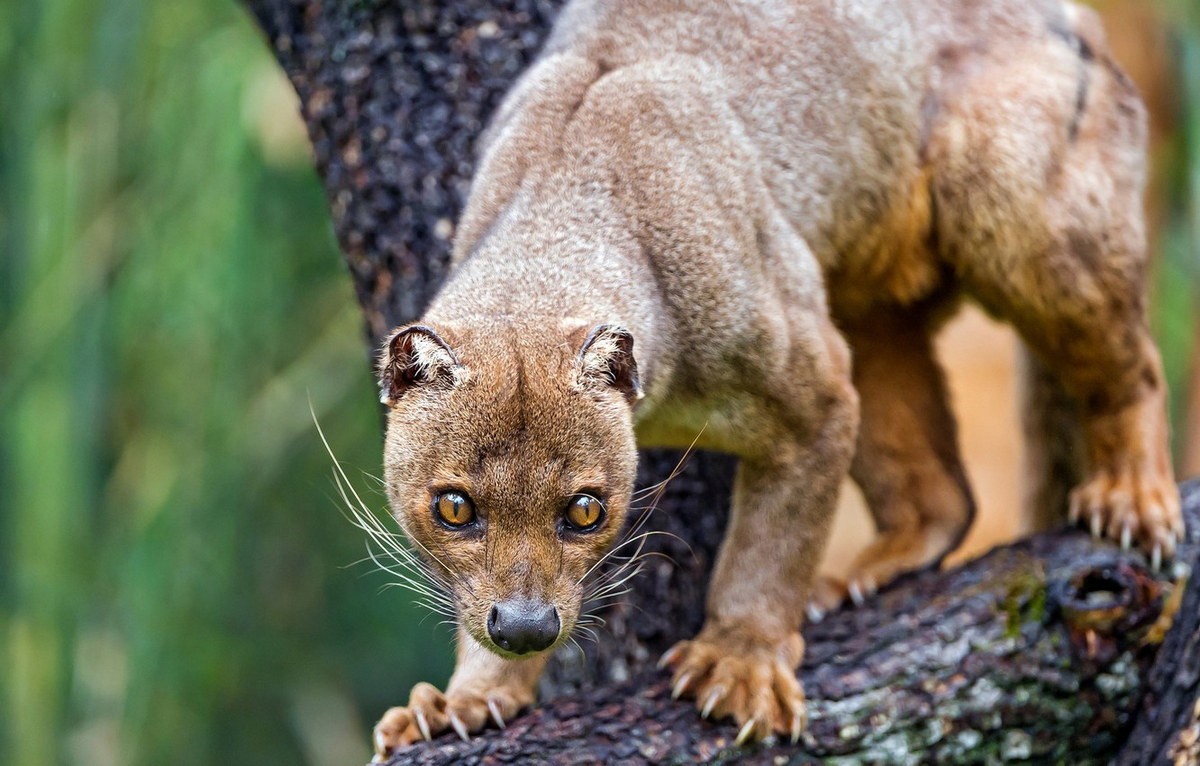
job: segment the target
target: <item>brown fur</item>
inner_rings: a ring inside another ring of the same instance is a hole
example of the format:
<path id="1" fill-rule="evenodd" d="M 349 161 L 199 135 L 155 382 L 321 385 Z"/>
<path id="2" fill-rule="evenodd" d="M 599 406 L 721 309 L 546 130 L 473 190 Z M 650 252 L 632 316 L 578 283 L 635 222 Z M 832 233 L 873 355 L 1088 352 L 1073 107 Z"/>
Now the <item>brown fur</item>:
<path id="1" fill-rule="evenodd" d="M 851 469 L 872 507 L 881 535 L 862 556 L 850 592 L 858 597 L 904 571 L 936 562 L 961 539 L 973 511 L 931 338 L 962 292 L 1016 326 L 1038 359 L 1079 406 L 1086 482 L 1073 495 L 1072 514 L 1169 556 L 1180 528 L 1178 501 L 1167 459 L 1162 375 L 1143 312 L 1145 246 L 1139 198 L 1144 167 L 1144 116 L 1138 99 L 1110 59 L 1091 13 L 1059 0 L 966 0 L 715 3 L 656 0 L 578 0 L 564 10 L 543 55 L 508 96 L 484 138 L 482 161 L 455 240 L 455 270 L 412 338 L 401 331 L 386 351 L 381 376 L 390 413 L 384 466 L 394 514 L 454 590 L 460 622 L 459 664 L 444 695 L 425 683 L 376 727 L 379 753 L 452 725 L 465 735 L 528 704 L 545 655 L 516 659 L 491 642 L 486 624 L 491 604 L 517 595 L 556 605 L 565 639 L 579 614 L 580 580 L 615 537 L 627 512 L 638 445 L 703 446 L 741 456 L 729 529 L 713 576 L 704 630 L 668 653 L 677 693 L 692 695 L 705 713 L 735 718 L 747 738 L 782 730 L 796 737 L 804 720 L 803 695 L 793 673 L 804 651 L 799 629 L 840 480 Z M 596 533 L 563 535 L 559 520 L 572 493 L 602 493 L 608 518 Z M 470 493 L 481 519 L 470 531 L 444 529 L 432 519 L 432 497 L 446 487 Z"/>

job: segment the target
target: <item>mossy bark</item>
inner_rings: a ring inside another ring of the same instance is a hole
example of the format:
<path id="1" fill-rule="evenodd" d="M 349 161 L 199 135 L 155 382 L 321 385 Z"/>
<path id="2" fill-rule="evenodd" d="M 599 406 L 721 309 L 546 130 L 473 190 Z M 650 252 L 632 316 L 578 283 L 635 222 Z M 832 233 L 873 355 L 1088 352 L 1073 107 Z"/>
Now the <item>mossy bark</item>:
<path id="1" fill-rule="evenodd" d="M 726 519 L 733 464 L 727 456 L 693 455 L 657 499 L 648 527 L 671 533 L 650 538 L 654 553 L 624 599 L 607 610 L 604 634 L 582 652 L 557 657 L 542 693 L 550 701 L 501 730 L 462 743 L 448 737 L 397 753 L 392 763 L 543 762 L 553 763 L 738 761 L 769 763 L 981 763 L 1003 761 L 1143 764 L 1200 762 L 1200 584 L 1175 585 L 1147 570 L 1142 559 L 1075 532 L 1050 533 L 1000 550 L 952 572 L 915 574 L 859 608 L 840 612 L 805 630 L 809 650 L 800 673 L 810 698 L 811 726 L 799 747 L 770 742 L 746 750 L 732 747 L 733 725 L 701 722 L 688 702 L 672 702 L 652 661 L 676 640 L 694 634 L 701 622 L 705 588 Z M 298 93 L 338 235 L 360 301 L 372 351 L 391 327 L 417 318 L 445 275 L 453 226 L 465 198 L 474 164 L 473 143 L 507 87 L 534 56 L 561 2 L 552 0 L 246 0 Z M 642 485 L 652 486 L 671 475 L 680 455 L 654 451 L 643 458 Z M 1185 486 L 1192 539 L 1181 551 L 1180 563 L 1195 563 L 1200 522 L 1200 484 Z"/>

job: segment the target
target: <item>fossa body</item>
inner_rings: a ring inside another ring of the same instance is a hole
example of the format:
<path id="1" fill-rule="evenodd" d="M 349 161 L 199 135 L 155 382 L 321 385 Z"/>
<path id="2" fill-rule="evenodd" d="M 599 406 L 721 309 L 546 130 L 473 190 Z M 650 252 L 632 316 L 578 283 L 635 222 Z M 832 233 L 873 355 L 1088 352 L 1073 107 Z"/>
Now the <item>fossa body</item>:
<path id="1" fill-rule="evenodd" d="M 849 472 L 864 491 L 880 533 L 859 558 L 848 592 L 861 596 L 906 571 L 938 562 L 963 537 L 973 507 L 931 338 L 963 295 L 1016 327 L 1030 351 L 1030 380 L 1065 394 L 1079 438 L 1079 474 L 1069 502 L 1071 516 L 1158 557 L 1172 553 L 1181 522 L 1167 450 L 1162 370 L 1144 315 L 1146 249 L 1142 211 L 1145 117 L 1137 94 L 1112 61 L 1093 13 L 1059 0 L 835 0 L 736 2 L 577 0 L 564 9 L 542 55 L 510 92 L 481 142 L 481 161 L 454 242 L 454 271 L 419 324 L 399 329 L 384 346 L 380 382 L 390 410 L 384 469 L 393 513 L 454 597 L 460 636 L 457 667 L 445 693 L 422 683 L 375 728 L 378 753 L 451 728 L 464 737 L 529 705 L 546 655 L 569 635 L 579 616 L 584 576 L 616 538 L 629 506 L 638 446 L 698 446 L 739 455 L 732 517 L 712 580 L 703 631 L 667 653 L 676 691 L 694 697 L 703 714 L 735 719 L 743 739 L 779 732 L 795 737 L 805 724 L 803 693 L 794 673 L 804 651 L 799 629 L 807 606 L 820 611 L 847 591 L 812 591 L 840 480 Z M 1028 420 L 1034 432 L 1047 413 L 1038 404 Z"/>

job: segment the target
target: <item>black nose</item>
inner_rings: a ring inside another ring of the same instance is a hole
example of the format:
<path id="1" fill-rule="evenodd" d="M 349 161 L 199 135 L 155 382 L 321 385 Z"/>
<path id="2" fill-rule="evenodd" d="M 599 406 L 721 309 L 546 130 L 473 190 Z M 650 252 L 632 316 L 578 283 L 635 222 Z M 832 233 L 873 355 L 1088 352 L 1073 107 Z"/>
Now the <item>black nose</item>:
<path id="1" fill-rule="evenodd" d="M 488 619 L 488 631 L 491 638 L 500 648 L 518 654 L 524 654 L 544 650 L 553 644 L 558 636 L 560 628 L 559 616 L 554 606 L 541 602 L 521 599 L 499 602 L 492 607 Z"/>

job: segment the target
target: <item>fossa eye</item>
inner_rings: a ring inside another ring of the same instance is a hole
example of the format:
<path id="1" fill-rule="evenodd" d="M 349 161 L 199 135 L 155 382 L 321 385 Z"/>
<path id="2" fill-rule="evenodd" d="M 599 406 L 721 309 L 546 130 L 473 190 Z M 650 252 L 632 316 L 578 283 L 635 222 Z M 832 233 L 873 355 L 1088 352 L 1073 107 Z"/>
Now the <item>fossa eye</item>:
<path id="1" fill-rule="evenodd" d="M 456 491 L 446 491 L 438 494 L 434 499 L 433 507 L 436 516 L 441 523 L 453 528 L 463 527 L 475 521 L 476 513 L 474 505 L 470 498 L 464 493 Z"/>
<path id="2" fill-rule="evenodd" d="M 570 499 L 564 513 L 564 518 L 567 528 L 574 532 L 589 532 L 599 527 L 605 516 L 605 511 L 601 502 L 595 497 L 585 494 L 577 494 Z"/>

